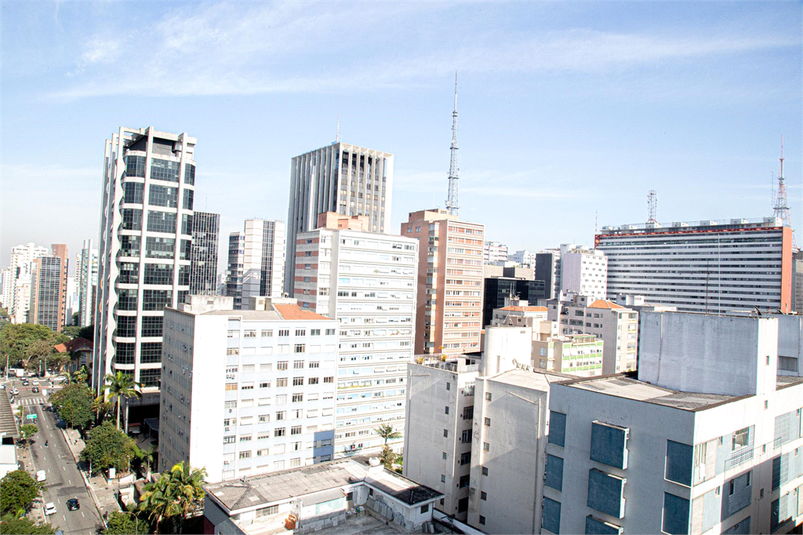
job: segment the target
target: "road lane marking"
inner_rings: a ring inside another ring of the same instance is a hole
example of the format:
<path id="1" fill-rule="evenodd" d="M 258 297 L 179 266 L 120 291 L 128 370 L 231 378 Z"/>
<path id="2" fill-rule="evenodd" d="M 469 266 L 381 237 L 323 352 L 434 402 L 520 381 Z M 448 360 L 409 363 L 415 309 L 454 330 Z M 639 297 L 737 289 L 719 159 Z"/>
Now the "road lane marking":
<path id="1" fill-rule="evenodd" d="M 81 511 L 82 517 L 86 518 L 85 517 L 85 516 L 83 511 Z"/>

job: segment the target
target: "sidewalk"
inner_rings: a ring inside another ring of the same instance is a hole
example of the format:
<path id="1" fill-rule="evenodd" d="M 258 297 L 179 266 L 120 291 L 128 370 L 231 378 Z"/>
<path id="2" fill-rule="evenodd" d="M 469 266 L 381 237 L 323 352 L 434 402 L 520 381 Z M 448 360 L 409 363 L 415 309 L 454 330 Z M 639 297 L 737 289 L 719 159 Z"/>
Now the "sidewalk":
<path id="1" fill-rule="evenodd" d="M 85 444 L 77 430 L 73 429 L 61 429 L 64 435 L 75 461 L 79 464 L 79 468 L 90 495 L 101 517 L 105 519 L 108 515 L 121 510 L 116 498 L 117 487 L 112 483 L 110 483 L 100 474 L 89 477 L 86 465 L 80 459 L 79 454 L 84 449 Z"/>
<path id="2" fill-rule="evenodd" d="M 36 479 L 36 468 L 29 448 L 25 448 L 17 447 L 17 459 L 24 464 L 25 471 L 29 473 L 33 479 Z M 27 515 L 28 519 L 36 523 L 46 523 L 43 507 L 45 506 L 40 493 L 35 499 L 30 510 Z"/>

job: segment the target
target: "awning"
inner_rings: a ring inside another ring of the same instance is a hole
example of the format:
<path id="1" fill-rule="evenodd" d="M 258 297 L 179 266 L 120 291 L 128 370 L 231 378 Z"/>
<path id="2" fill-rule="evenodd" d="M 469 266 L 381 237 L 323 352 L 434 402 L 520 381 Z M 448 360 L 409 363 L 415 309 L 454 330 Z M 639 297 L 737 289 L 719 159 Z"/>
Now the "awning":
<path id="1" fill-rule="evenodd" d="M 315 493 L 301 497 L 301 499 L 304 505 L 308 506 L 344 498 L 345 494 L 338 488 Z"/>

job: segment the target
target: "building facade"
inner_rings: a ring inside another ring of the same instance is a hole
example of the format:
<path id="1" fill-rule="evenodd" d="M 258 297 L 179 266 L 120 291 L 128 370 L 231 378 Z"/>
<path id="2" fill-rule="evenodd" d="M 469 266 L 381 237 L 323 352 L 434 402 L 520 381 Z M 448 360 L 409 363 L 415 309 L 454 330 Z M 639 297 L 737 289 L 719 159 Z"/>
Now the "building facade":
<path id="1" fill-rule="evenodd" d="M 560 294 L 561 286 L 561 254 L 560 249 L 553 249 L 535 254 L 535 279 L 544 282 L 548 295 L 547 299 L 557 299 Z"/>
<path id="2" fill-rule="evenodd" d="M 491 265 L 504 265 L 508 260 L 508 247 L 507 245 L 492 241 L 485 241 L 483 249 L 483 263 Z"/>
<path id="3" fill-rule="evenodd" d="M 31 279 L 31 293 L 29 302 L 28 323 L 43 325 L 48 327 L 55 331 L 62 332 L 64 324 L 66 307 L 66 281 L 63 277 L 66 268 L 63 264 L 67 261 L 66 257 L 48 255 L 32 260 Z M 66 253 L 66 249 L 60 252 Z"/>
<path id="4" fill-rule="evenodd" d="M 24 323 L 28 321 L 28 312 L 30 305 L 32 260 L 51 254 L 47 247 L 37 246 L 33 243 L 29 244 L 12 247 L 9 267 L 10 273 L 9 294 L 7 307 L 12 323 Z"/>
<path id="5" fill-rule="evenodd" d="M 529 304 L 536 305 L 547 298 L 547 288 L 543 281 L 537 280 L 527 280 L 502 277 L 484 278 L 484 289 L 482 321 L 483 327 L 491 324 L 493 317 L 493 311 L 506 306 L 506 301 L 511 299 L 525 301 Z"/>
<path id="6" fill-rule="evenodd" d="M 158 414 L 164 308 L 182 303 L 189 291 L 190 260 L 195 176 L 194 154 L 196 139 L 186 135 L 157 131 L 151 127 L 136 129 L 122 127 L 106 143 L 99 246 L 98 297 L 95 325 L 95 348 L 92 384 L 98 392 L 102 389 L 105 375 L 119 371 L 129 375 L 142 385 L 142 399 L 125 401 L 123 422 L 126 426 L 129 418 L 140 423 L 144 417 Z M 137 407 L 130 415 L 128 407 Z"/>
<path id="7" fill-rule="evenodd" d="M 756 309 L 790 312 L 792 303 L 792 228 L 783 227 L 780 219 L 765 218 L 761 220 L 736 219 L 721 221 L 677 222 L 666 226 L 658 224 L 605 227 L 596 237 L 596 247 L 608 257 L 608 298 L 612 299 L 618 294 L 642 295 L 651 304 L 676 306 L 679 311 L 714 313 L 724 313 Z"/>
<path id="8" fill-rule="evenodd" d="M 291 162 L 291 182 L 287 226 L 287 259 L 292 269 L 294 263 L 297 234 L 315 230 L 319 213 L 334 212 L 346 216 L 367 215 L 369 223 L 368 232 L 385 233 L 391 220 L 393 172 L 394 156 L 388 153 L 344 143 L 335 143 L 293 158 Z M 284 291 L 290 296 L 294 295 L 295 276 L 291 268 L 285 274 Z"/>
<path id="9" fill-rule="evenodd" d="M 338 320 L 340 324 L 339 351 L 337 378 L 337 412 L 335 442 L 335 457 L 379 451 L 386 442 L 374 432 L 381 425 L 391 425 L 401 436 L 386 443 L 397 451 L 402 446 L 405 421 L 406 368 L 413 356 L 414 322 L 416 303 L 415 289 L 419 246 L 418 240 L 360 230 L 373 225 L 365 216 L 347 217 L 332 213 L 320 214 L 318 230 L 298 234 L 296 238 L 295 295 L 301 307 Z"/>
<path id="10" fill-rule="evenodd" d="M 82 326 L 90 326 L 94 320 L 94 312 L 95 308 L 98 278 L 98 250 L 93 247 L 92 240 L 84 240 L 81 251 L 78 256 L 78 263 L 75 278 L 78 297 L 78 324 Z"/>
<path id="11" fill-rule="evenodd" d="M 206 467 L 208 483 L 257 475 L 331 460 L 333 455 L 335 392 L 338 326 L 336 321 L 299 308 L 293 299 L 252 297 L 250 310 L 234 310 L 232 297 L 190 296 L 190 303 L 165 310 L 164 363 L 160 410 L 160 471 L 169 470 L 173 464 L 183 461 L 194 467 Z"/>
<path id="12" fill-rule="evenodd" d="M 526 250 L 520 250 L 508 255 L 508 260 L 516 263 L 522 266 L 526 266 L 534 268 L 536 265 L 536 254 Z"/>
<path id="13" fill-rule="evenodd" d="M 251 219 L 245 221 L 243 233 L 231 233 L 229 241 L 227 295 L 234 297 L 234 308 L 246 309 L 251 297 L 268 296 L 281 296 L 286 267 L 286 226 L 282 221 L 274 220 Z"/>
<path id="14" fill-rule="evenodd" d="M 607 291 L 607 266 L 608 260 L 602 251 L 572 245 L 561 245 L 561 264 L 560 287 L 563 294 L 585 295 L 597 299 L 606 299 Z"/>
<path id="15" fill-rule="evenodd" d="M 192 220 L 192 238 L 190 254 L 190 295 L 217 295 L 217 275 L 219 240 L 220 214 L 195 211 Z"/>
<path id="16" fill-rule="evenodd" d="M 407 222 L 401 224 L 401 235 L 418 239 L 421 250 L 418 260 L 418 275 L 415 350 L 415 354 L 441 354 L 453 356 L 480 350 L 480 334 L 482 327 L 484 225 L 462 221 L 441 208 L 410 213 Z"/>

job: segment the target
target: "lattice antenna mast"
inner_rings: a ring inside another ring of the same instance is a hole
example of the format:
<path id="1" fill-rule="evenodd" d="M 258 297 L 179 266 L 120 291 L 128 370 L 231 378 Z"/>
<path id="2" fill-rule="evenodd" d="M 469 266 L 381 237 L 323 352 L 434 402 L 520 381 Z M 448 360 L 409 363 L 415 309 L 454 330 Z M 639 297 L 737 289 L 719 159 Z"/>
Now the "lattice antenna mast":
<path id="1" fill-rule="evenodd" d="M 650 190 L 648 194 L 648 223 L 657 223 L 657 194 L 656 190 Z"/>
<path id="2" fill-rule="evenodd" d="M 453 114 L 451 153 L 450 166 L 448 180 L 448 196 L 446 200 L 446 210 L 451 214 L 457 216 L 459 208 L 458 197 L 458 175 L 459 171 L 458 166 L 458 143 L 457 139 L 458 125 L 457 98 L 457 71 L 455 77 L 454 109 Z"/>
<path id="3" fill-rule="evenodd" d="M 781 149 L 781 156 L 779 160 L 780 164 L 778 179 L 778 189 L 775 198 L 774 210 L 773 213 L 774 217 L 782 219 L 784 226 L 792 227 L 791 226 L 790 210 L 788 206 L 788 201 L 786 188 L 785 184 L 784 169 L 783 144 L 783 138 L 782 136 Z"/>

